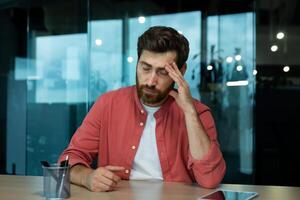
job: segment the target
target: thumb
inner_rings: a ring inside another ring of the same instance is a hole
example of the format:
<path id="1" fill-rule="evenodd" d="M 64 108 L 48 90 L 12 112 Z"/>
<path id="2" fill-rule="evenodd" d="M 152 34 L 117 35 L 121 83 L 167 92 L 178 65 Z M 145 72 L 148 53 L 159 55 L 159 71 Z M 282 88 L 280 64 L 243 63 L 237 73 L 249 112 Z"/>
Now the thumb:
<path id="1" fill-rule="evenodd" d="M 107 170 L 114 172 L 122 171 L 126 169 L 125 168 L 121 166 L 111 166 L 109 165 L 105 167 Z"/>
<path id="2" fill-rule="evenodd" d="M 176 91 L 172 90 L 169 92 L 170 97 L 171 96 L 176 100 L 178 96 L 178 93 Z"/>

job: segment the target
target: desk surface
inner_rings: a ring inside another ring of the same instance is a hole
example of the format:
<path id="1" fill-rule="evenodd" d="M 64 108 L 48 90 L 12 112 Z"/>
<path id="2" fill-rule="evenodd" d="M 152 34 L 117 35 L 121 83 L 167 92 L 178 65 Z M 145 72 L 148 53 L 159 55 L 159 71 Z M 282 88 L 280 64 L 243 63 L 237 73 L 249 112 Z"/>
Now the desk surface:
<path id="1" fill-rule="evenodd" d="M 201 196 L 214 191 L 211 189 L 204 189 L 194 185 L 180 183 L 140 181 L 121 181 L 121 182 L 117 191 L 95 193 L 97 192 L 91 192 L 84 188 L 75 185 L 71 185 L 71 196 L 70 200 L 103 200 L 120 199 L 124 200 L 131 199 L 135 200 L 140 199 L 145 200 L 149 199 L 153 200 L 160 199 L 169 199 L 167 200 L 180 199 L 188 200 L 192 199 L 196 200 Z M 38 200 L 43 199 L 42 195 L 43 187 L 43 181 L 42 177 L 34 176 L 22 176 L 0 175 L 0 199 L 7 200 Z M 300 200 L 300 187 L 265 186 L 242 185 L 230 184 L 224 184 L 219 186 L 220 188 L 229 190 L 250 191 L 259 192 L 259 196 L 254 199 L 257 200 L 283 200 L 287 199 L 292 200 Z"/>

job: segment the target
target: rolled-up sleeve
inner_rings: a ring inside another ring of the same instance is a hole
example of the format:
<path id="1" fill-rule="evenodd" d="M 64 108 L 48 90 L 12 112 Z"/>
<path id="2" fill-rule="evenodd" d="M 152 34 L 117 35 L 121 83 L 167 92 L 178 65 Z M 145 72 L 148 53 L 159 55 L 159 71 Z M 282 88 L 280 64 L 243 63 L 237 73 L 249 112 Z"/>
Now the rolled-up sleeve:
<path id="1" fill-rule="evenodd" d="M 64 150 L 59 159 L 60 163 L 68 154 L 69 160 L 69 164 L 72 166 L 79 164 L 85 165 L 86 167 L 90 167 L 91 163 L 97 156 L 99 148 L 100 131 L 101 127 L 100 119 L 102 106 L 99 98 L 86 116 L 81 125 L 76 131 L 71 140 L 68 147 Z"/>
<path id="2" fill-rule="evenodd" d="M 203 187 L 208 188 L 214 188 L 218 186 L 222 180 L 226 171 L 226 165 L 221 151 L 217 139 L 217 134 L 213 118 L 209 110 L 207 110 L 199 114 L 199 117 L 202 124 L 211 141 L 211 145 L 209 150 L 200 161 L 193 158 L 190 151 L 188 157 L 188 169 L 191 169 L 198 184 Z"/>

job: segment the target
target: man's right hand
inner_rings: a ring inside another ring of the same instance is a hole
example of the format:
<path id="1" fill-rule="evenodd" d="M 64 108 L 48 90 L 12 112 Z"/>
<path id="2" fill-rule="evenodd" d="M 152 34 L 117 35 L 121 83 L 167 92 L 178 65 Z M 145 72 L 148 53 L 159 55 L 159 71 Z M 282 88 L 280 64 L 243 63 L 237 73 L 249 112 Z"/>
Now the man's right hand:
<path id="1" fill-rule="evenodd" d="M 125 168 L 120 166 L 112 166 L 100 167 L 94 170 L 90 168 L 88 168 L 82 165 L 77 165 L 71 168 L 71 182 L 84 186 L 91 191 L 96 192 L 98 192 L 111 191 L 116 189 L 118 182 L 122 179 L 118 176 L 113 172 L 117 172 L 125 170 Z"/>
<path id="2" fill-rule="evenodd" d="M 113 173 L 114 172 L 116 172 L 124 170 L 124 167 L 114 166 L 108 166 L 104 167 L 100 167 L 95 170 L 94 170 L 87 175 L 86 180 L 86 185 L 88 189 L 95 192 L 110 191 L 116 189 L 118 183 L 121 179 L 120 177 Z"/>

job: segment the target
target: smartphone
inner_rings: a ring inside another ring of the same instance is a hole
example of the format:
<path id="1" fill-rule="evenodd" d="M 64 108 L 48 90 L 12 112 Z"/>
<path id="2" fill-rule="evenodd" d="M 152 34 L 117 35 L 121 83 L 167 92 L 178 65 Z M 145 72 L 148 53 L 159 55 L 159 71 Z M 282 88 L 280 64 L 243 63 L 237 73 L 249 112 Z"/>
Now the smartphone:
<path id="1" fill-rule="evenodd" d="M 258 193 L 254 192 L 237 191 L 225 190 L 218 190 L 206 195 L 199 198 L 198 200 L 249 200 L 254 198 L 254 197 L 258 196 Z"/>

